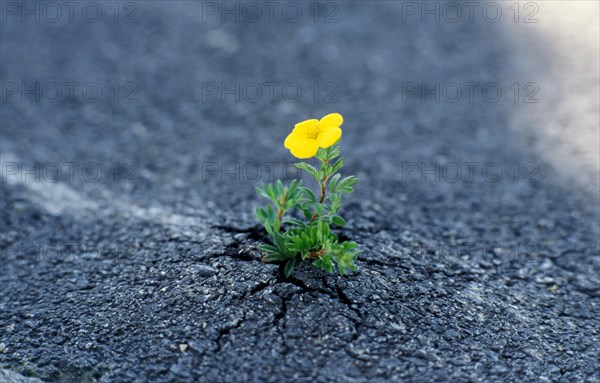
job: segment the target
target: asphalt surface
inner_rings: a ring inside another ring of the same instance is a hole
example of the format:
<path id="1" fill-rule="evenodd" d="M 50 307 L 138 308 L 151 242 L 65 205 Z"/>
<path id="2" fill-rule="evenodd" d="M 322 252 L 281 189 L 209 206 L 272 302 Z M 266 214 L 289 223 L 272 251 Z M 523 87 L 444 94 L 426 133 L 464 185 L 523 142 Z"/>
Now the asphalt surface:
<path id="1" fill-rule="evenodd" d="M 61 18 L 38 2 L 27 2 L 34 15 L 21 15 L 23 3 L 3 2 L 0 44 L 2 89 L 0 150 L 2 163 L 0 235 L 0 368 L 48 382 L 380 382 L 395 381 L 551 382 L 600 382 L 600 260 L 597 168 L 579 161 L 590 153 L 573 150 L 558 164 L 548 158 L 559 152 L 547 145 L 545 126 L 550 121 L 575 132 L 597 129 L 597 110 L 554 116 L 555 105 L 598 96 L 598 74 L 581 73 L 582 87 L 568 87 L 557 75 L 564 65 L 551 43 L 536 33 L 543 29 L 543 2 L 536 24 L 515 23 L 508 3 L 501 3 L 503 18 L 494 24 L 477 12 L 474 21 L 422 20 L 401 2 L 335 2 L 316 14 L 312 2 L 274 8 L 271 20 L 265 5 L 261 17 L 238 3 L 161 2 L 117 3 L 81 3 L 71 14 L 63 7 Z M 294 123 L 332 112 L 344 115 L 342 151 L 346 159 L 344 174 L 356 174 L 361 181 L 342 209 L 348 224 L 339 234 L 360 243 L 359 272 L 344 278 L 303 266 L 287 281 L 278 265 L 260 263 L 256 244 L 266 237 L 251 212 L 260 203 L 253 185 L 296 174 L 282 142 Z M 423 88 L 435 91 L 439 82 L 439 95 L 418 93 Z M 471 100 L 466 83 L 477 83 Z M 570 138 L 553 136 L 554 146 Z"/>

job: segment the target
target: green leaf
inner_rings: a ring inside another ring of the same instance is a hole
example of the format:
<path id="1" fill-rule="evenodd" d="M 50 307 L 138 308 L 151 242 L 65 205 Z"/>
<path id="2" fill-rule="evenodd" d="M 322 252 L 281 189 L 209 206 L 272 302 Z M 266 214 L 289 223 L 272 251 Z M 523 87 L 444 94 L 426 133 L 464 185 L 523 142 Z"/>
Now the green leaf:
<path id="1" fill-rule="evenodd" d="M 320 242 L 318 243 L 323 243 L 324 241 L 324 230 L 323 221 L 318 221 L 317 228 L 317 240 Z"/>
<path id="2" fill-rule="evenodd" d="M 312 190 L 306 187 L 300 187 L 299 190 L 305 194 L 308 199 L 312 202 L 316 202 L 316 197 Z"/>
<path id="3" fill-rule="evenodd" d="M 340 152 L 339 147 L 337 143 L 325 149 L 320 148 L 317 152 L 316 157 L 321 160 L 326 160 L 330 162 L 334 159 L 339 156 Z"/>
<path id="4" fill-rule="evenodd" d="M 290 186 L 288 190 L 288 196 L 292 197 L 294 196 L 298 186 L 300 186 L 301 182 L 297 182 L 297 180 L 293 180 L 290 184 Z"/>
<path id="5" fill-rule="evenodd" d="M 288 239 L 289 240 L 301 246 L 303 245 L 303 241 L 301 237 L 297 236 L 289 236 Z"/>
<path id="6" fill-rule="evenodd" d="M 338 194 L 334 193 L 333 193 L 329 195 L 329 198 L 331 202 L 331 211 L 332 213 L 336 213 L 339 209 L 341 206 L 341 198 Z"/>
<path id="7" fill-rule="evenodd" d="M 355 185 L 359 180 L 354 176 L 348 176 L 340 181 L 338 185 L 340 187 L 351 187 Z"/>
<path id="8" fill-rule="evenodd" d="M 316 182 L 320 184 L 322 181 L 325 175 L 325 174 L 322 170 L 318 170 L 317 172 L 317 176 L 315 177 L 314 177 Z"/>
<path id="9" fill-rule="evenodd" d="M 340 255 L 337 260 L 338 266 L 338 270 L 341 275 L 345 275 L 347 272 L 347 270 L 354 271 L 356 271 L 356 265 L 354 264 L 354 260 L 356 256 L 356 252 L 345 252 Z"/>
<path id="10" fill-rule="evenodd" d="M 262 259 L 262 261 L 266 263 L 275 262 L 279 262 L 284 261 L 289 259 L 289 257 L 281 253 L 273 253 L 265 255 Z"/>
<path id="11" fill-rule="evenodd" d="M 318 231 L 320 235 L 320 239 L 321 243 L 324 243 L 329 236 L 330 232 L 329 224 L 325 221 L 319 221 L 318 224 Z"/>
<path id="12" fill-rule="evenodd" d="M 327 157 L 328 149 L 318 148 L 317 152 L 315 155 L 315 157 L 321 160 L 325 159 Z"/>
<path id="13" fill-rule="evenodd" d="M 276 203 L 278 202 L 277 197 L 274 186 L 273 184 L 268 184 L 266 191 L 270 198 L 270 199 Z"/>
<path id="14" fill-rule="evenodd" d="M 273 221 L 276 217 L 273 209 L 271 205 L 269 205 L 266 210 L 261 208 L 258 208 L 255 213 L 258 219 L 262 221 L 265 225 L 269 222 Z"/>
<path id="15" fill-rule="evenodd" d="M 344 158 L 340 158 L 333 164 L 332 169 L 332 173 L 337 173 L 343 166 L 343 164 Z"/>
<path id="16" fill-rule="evenodd" d="M 331 255 L 327 254 L 320 257 L 316 260 L 313 263 L 314 266 L 327 272 L 331 273 L 333 270 L 333 263 L 331 257 Z"/>
<path id="17" fill-rule="evenodd" d="M 338 182 L 341 176 L 340 174 L 336 174 L 330 179 L 329 184 L 329 189 L 331 193 L 336 193 L 338 185 Z"/>
<path id="18" fill-rule="evenodd" d="M 308 209 L 302 209 L 302 211 L 306 219 L 309 220 L 312 218 L 312 212 Z"/>
<path id="19" fill-rule="evenodd" d="M 346 222 L 341 216 L 335 215 L 331 217 L 331 223 L 337 226 L 342 227 L 346 225 Z"/>
<path id="20" fill-rule="evenodd" d="M 293 218 L 285 218 L 283 221 L 283 223 L 289 224 L 301 227 L 305 227 L 305 223 L 297 219 Z"/>
<path id="21" fill-rule="evenodd" d="M 357 247 L 357 244 L 354 242 L 343 242 L 341 245 L 344 251 L 348 251 L 353 249 Z"/>
<path id="22" fill-rule="evenodd" d="M 278 250 L 282 251 L 280 252 L 285 252 L 285 250 L 286 248 L 284 239 L 281 234 L 277 232 L 275 232 L 271 233 L 274 243 Z"/>
<path id="23" fill-rule="evenodd" d="M 257 194 L 262 197 L 269 199 L 270 199 L 270 197 L 266 191 L 265 192 L 264 186 L 262 187 L 256 187 L 255 189 Z"/>
<path id="24" fill-rule="evenodd" d="M 303 232 L 301 235 L 302 240 L 305 247 L 308 247 L 309 244 L 312 243 L 310 236 L 310 230 L 308 234 L 306 233 L 308 232 Z"/>
<path id="25" fill-rule="evenodd" d="M 267 215 L 266 211 L 262 208 L 257 208 L 255 211 L 255 216 L 262 222 L 266 221 Z"/>
<path id="26" fill-rule="evenodd" d="M 276 253 L 278 250 L 273 246 L 266 244 L 262 244 L 257 247 L 261 250 L 261 251 L 269 253 Z"/>
<path id="27" fill-rule="evenodd" d="M 265 229 L 269 235 L 273 235 L 273 233 L 274 233 L 272 224 L 268 221 L 265 221 L 264 224 Z"/>
<path id="28" fill-rule="evenodd" d="M 301 162 L 299 163 L 293 164 L 296 168 L 307 171 L 312 177 L 318 180 L 319 178 L 319 171 L 309 164 L 308 163 Z"/>
<path id="29" fill-rule="evenodd" d="M 313 226 L 311 229 L 310 234 L 310 238 L 312 241 L 312 243 L 318 243 L 319 239 L 319 235 L 318 237 L 319 231 L 317 226 Z"/>
<path id="30" fill-rule="evenodd" d="M 323 215 L 324 209 L 323 205 L 319 204 L 315 204 L 314 206 L 315 212 L 318 216 L 322 216 Z"/>
<path id="31" fill-rule="evenodd" d="M 340 151 L 339 147 L 336 142 L 336 144 L 334 145 L 329 148 L 330 150 L 328 154 L 328 159 L 330 162 L 334 159 L 338 157 L 340 155 Z"/>
<path id="32" fill-rule="evenodd" d="M 286 264 L 284 272 L 286 278 L 289 278 L 292 274 L 294 270 L 296 263 L 296 259 L 290 259 Z"/>

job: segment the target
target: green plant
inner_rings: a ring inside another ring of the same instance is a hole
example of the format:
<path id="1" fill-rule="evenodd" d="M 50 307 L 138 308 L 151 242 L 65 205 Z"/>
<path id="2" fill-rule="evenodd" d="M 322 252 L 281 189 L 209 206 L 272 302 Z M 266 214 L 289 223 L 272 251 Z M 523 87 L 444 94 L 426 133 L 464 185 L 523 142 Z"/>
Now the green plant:
<path id="1" fill-rule="evenodd" d="M 301 146 L 299 153 L 291 147 L 292 155 L 301 158 L 309 158 L 314 156 L 321 162 L 318 169 L 305 162 L 294 164 L 298 168 L 304 170 L 314 178 L 319 188 L 319 193 L 315 194 L 310 188 L 304 187 L 300 180 L 294 180 L 287 186 L 280 181 L 255 188 L 257 193 L 271 202 L 266 208 L 258 208 L 254 214 L 261 221 L 272 240 L 272 244 L 262 244 L 258 246 L 264 253 L 263 262 L 285 262 L 284 274 L 287 278 L 292 274 L 298 261 L 311 261 L 314 266 L 327 272 L 333 272 L 335 268 L 342 276 L 351 271 L 356 271 L 355 259 L 358 253 L 355 242 L 346 241 L 340 242 L 339 237 L 331 230 L 331 226 L 345 226 L 345 221 L 339 214 L 342 199 L 342 195 L 352 193 L 358 180 L 354 175 L 342 178 L 339 172 L 343 165 L 343 158 L 338 158 L 341 154 L 337 143 L 341 136 L 340 126 L 343 120 L 339 114 L 331 114 L 320 120 L 310 120 L 299 123 L 286 140 L 286 148 L 291 139 L 292 145 Z M 317 146 L 311 156 L 312 149 L 307 151 L 306 147 L 313 144 L 310 140 L 315 140 Z M 333 126 L 339 130 L 339 134 L 331 134 Z"/>

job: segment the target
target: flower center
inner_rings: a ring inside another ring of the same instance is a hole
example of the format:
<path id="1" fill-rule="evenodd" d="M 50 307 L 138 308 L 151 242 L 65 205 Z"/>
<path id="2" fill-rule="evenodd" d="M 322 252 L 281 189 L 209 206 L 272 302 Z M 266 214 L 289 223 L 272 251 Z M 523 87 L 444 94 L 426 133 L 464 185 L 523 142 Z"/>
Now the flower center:
<path id="1" fill-rule="evenodd" d="M 312 139 L 316 139 L 319 134 L 319 129 L 317 125 L 310 127 L 307 133 L 308 138 Z"/>

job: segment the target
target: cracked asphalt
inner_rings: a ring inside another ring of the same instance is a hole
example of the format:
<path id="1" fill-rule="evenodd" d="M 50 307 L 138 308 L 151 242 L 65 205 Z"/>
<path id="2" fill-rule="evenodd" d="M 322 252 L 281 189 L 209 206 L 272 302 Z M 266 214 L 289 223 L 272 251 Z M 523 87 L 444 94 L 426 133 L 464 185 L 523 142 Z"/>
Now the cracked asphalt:
<path id="1" fill-rule="evenodd" d="M 421 2 L 333 2 L 325 3 L 291 2 L 256 20 L 255 8 L 235 2 L 85 2 L 60 16 L 42 2 L 2 2 L 0 146 L 2 181 L 0 188 L 0 381 L 62 382 L 600 382 L 600 220 L 598 189 L 598 40 L 587 26 L 597 24 L 598 3 L 538 2 L 537 23 L 522 22 L 532 9 L 524 7 L 518 19 L 507 2 L 494 3 L 504 11 L 496 23 L 476 12 L 473 20 L 420 19 Z M 332 112 L 344 115 L 342 152 L 346 159 L 342 172 L 360 177 L 356 193 L 345 200 L 341 211 L 349 224 L 338 234 L 360 243 L 359 272 L 346 277 L 324 274 L 304 264 L 287 280 L 278 264 L 262 264 L 256 244 L 267 239 L 251 212 L 262 202 L 254 195 L 254 184 L 297 176 L 282 143 L 293 123 Z M 556 15 L 569 15 L 559 24 Z"/>

